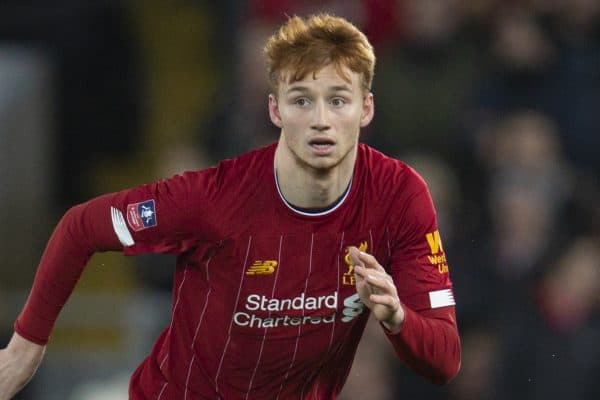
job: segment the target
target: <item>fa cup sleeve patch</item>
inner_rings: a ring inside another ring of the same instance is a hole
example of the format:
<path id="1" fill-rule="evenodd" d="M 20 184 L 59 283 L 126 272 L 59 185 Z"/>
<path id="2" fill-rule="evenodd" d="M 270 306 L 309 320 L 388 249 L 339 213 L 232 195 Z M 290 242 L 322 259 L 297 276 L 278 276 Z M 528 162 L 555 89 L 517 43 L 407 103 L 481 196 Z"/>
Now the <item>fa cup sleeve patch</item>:
<path id="1" fill-rule="evenodd" d="M 153 199 L 127 205 L 127 221 L 132 230 L 136 232 L 153 227 L 157 225 L 157 219 L 155 207 L 155 201 Z"/>

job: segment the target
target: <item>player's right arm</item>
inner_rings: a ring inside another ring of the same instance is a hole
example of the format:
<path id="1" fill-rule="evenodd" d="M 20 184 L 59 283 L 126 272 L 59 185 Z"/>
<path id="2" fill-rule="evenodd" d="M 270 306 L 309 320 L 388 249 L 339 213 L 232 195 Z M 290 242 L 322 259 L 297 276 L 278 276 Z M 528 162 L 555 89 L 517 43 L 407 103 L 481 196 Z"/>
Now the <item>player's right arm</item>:
<path id="1" fill-rule="evenodd" d="M 0 400 L 13 395 L 30 379 L 42 359 L 43 351 L 59 313 L 71 294 L 91 256 L 96 252 L 115 250 L 130 255 L 153 252 L 179 254 L 189 249 L 198 241 L 206 239 L 203 230 L 210 230 L 210 219 L 205 216 L 211 212 L 209 204 L 215 185 L 209 181 L 215 177 L 214 171 L 208 170 L 198 173 L 193 173 L 119 192 L 102 196 L 71 208 L 61 219 L 54 231 L 41 258 L 27 302 L 14 324 L 15 334 L 7 347 L 0 354 Z"/>
<path id="2" fill-rule="evenodd" d="M 0 350 L 0 400 L 7 400 L 11 398 L 24 387 L 34 374 L 41 362 L 43 358 L 45 347 L 32 342 L 22 337 L 17 333 L 15 333 L 6 348 Z"/>

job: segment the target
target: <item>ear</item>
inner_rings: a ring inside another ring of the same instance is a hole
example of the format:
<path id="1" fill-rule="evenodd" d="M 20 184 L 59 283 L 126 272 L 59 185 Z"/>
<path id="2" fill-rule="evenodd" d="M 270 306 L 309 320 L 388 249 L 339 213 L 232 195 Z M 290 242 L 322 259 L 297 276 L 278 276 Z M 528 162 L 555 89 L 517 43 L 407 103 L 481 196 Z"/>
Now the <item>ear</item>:
<path id="1" fill-rule="evenodd" d="M 363 109 L 360 122 L 360 127 L 366 127 L 372 120 L 374 116 L 374 99 L 373 95 L 370 91 L 365 98 L 363 102 Z"/>
<path id="2" fill-rule="evenodd" d="M 273 124 L 279 128 L 282 128 L 282 122 L 279 109 L 278 106 L 278 101 L 274 94 L 269 94 L 268 103 L 269 112 L 270 118 Z"/>

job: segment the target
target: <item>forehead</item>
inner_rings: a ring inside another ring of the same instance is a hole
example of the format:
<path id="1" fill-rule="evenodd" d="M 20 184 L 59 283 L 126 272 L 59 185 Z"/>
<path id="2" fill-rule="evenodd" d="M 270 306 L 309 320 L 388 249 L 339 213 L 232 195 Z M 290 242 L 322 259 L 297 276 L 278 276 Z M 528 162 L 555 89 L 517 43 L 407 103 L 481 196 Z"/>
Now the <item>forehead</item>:
<path id="1" fill-rule="evenodd" d="M 284 93 L 296 87 L 301 87 L 312 90 L 338 88 L 338 89 L 345 88 L 351 91 L 357 91 L 361 88 L 360 79 L 360 74 L 351 70 L 346 67 L 342 67 L 340 72 L 334 65 L 328 65 L 314 72 L 309 72 L 299 80 L 291 80 L 295 71 L 291 70 L 283 71 L 280 76 L 280 92 Z"/>

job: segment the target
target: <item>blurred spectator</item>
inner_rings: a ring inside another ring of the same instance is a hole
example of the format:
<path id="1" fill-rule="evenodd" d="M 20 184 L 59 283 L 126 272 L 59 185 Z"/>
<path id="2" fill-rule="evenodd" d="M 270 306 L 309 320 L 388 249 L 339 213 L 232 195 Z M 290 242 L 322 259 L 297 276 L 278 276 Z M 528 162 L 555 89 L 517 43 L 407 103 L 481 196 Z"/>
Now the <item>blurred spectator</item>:
<path id="1" fill-rule="evenodd" d="M 593 238 L 576 238 L 568 246 L 560 256 L 554 267 L 549 270 L 541 281 L 539 289 L 539 296 L 540 308 L 549 327 L 555 332 L 567 335 L 576 331 L 591 321 L 600 310 L 600 240 Z"/>
<path id="2" fill-rule="evenodd" d="M 400 8 L 402 33 L 401 40 L 396 41 L 395 46 L 387 48 L 387 52 L 380 54 L 374 82 L 374 89 L 377 117 L 367 139 L 372 145 L 388 152 L 425 151 L 441 155 L 450 155 L 456 146 L 456 136 L 460 113 L 472 85 L 481 68 L 481 60 L 475 41 L 462 35 L 463 14 L 456 1 L 408 0 L 397 3 Z"/>
<path id="3" fill-rule="evenodd" d="M 550 237 L 559 230 L 558 221 L 559 213 L 566 202 L 570 189 L 570 171 L 568 166 L 564 163 L 556 127 L 548 117 L 542 114 L 524 111 L 510 115 L 497 123 L 480 151 L 480 156 L 489 169 L 489 195 L 492 229 L 495 240 L 494 252 L 500 269 L 495 272 L 510 279 L 524 277 L 531 273 L 547 249 Z"/>
<path id="4" fill-rule="evenodd" d="M 551 263 L 538 287 L 536 307 L 522 305 L 528 311 L 520 325 L 514 328 L 521 330 L 518 335 L 513 335 L 512 343 L 504 348 L 503 372 L 500 376 L 499 389 L 503 398 L 539 400 L 553 398 L 584 400 L 596 399 L 600 393 L 600 383 L 597 378 L 600 373 L 600 352 L 597 341 L 600 336 L 600 263 L 600 243 L 597 237 L 576 237 L 568 243 L 555 262 Z"/>
<path id="5" fill-rule="evenodd" d="M 473 112 L 475 119 L 488 119 L 520 109 L 533 109 L 548 114 L 558 125 L 565 154 L 569 160 L 576 168 L 589 169 L 597 174 L 600 166 L 594 150 L 600 145 L 600 136 L 596 133 L 600 122 L 600 115 L 595 109 L 600 100 L 600 73 L 597 66 L 600 62 L 600 2 L 586 0 L 570 2 L 563 1 L 549 2 L 536 1 L 533 6 L 522 2 L 507 2 L 501 7 L 493 27 L 490 45 L 494 62 L 482 79 L 474 101 Z"/>
<path id="6" fill-rule="evenodd" d="M 482 134 L 478 155 L 486 175 L 486 185 L 483 189 L 481 197 L 485 202 L 486 211 L 476 234 L 477 242 L 470 259 L 461 266 L 461 272 L 469 277 L 464 282 L 470 282 L 472 287 L 464 288 L 469 297 L 480 298 L 479 307 L 474 306 L 470 311 L 479 315 L 482 321 L 499 321 L 510 325 L 523 311 L 523 303 L 531 302 L 530 293 L 531 286 L 563 238 L 560 217 L 569 196 L 570 174 L 568 165 L 563 162 L 562 149 L 557 141 L 556 127 L 548 117 L 539 113 L 524 111 L 512 114 L 500 120 Z"/>
<path id="7" fill-rule="evenodd" d="M 490 215 L 489 226 L 482 225 L 482 236 L 489 230 L 490 246 L 479 246 L 479 255 L 471 267 L 482 271 L 476 273 L 483 278 L 479 284 L 487 290 L 482 300 L 482 319 L 495 327 L 498 339 L 499 360 L 497 393 L 500 398 L 526 399 L 547 398 L 563 393 L 559 398 L 593 399 L 584 391 L 597 389 L 582 384 L 584 378 L 598 367 L 581 355 L 582 369 L 575 374 L 569 374 L 566 360 L 560 361 L 556 357 L 568 358 L 575 351 L 564 336 L 560 347 L 541 320 L 535 296 L 540 277 L 545 276 L 540 293 L 546 303 L 548 315 L 560 317 L 553 322 L 561 323 L 565 316 L 576 319 L 582 315 L 589 316 L 597 301 L 598 283 L 595 243 L 578 244 L 564 256 L 560 256 L 559 267 L 553 272 L 548 268 L 563 249 L 563 245 L 578 228 L 577 221 L 564 219 L 564 210 L 572 199 L 573 177 L 572 169 L 564 157 L 558 128 L 549 116 L 538 112 L 520 111 L 508 115 L 498 121 L 480 137 L 479 157 L 488 174 L 487 196 Z M 560 380 L 568 389 L 549 389 Z M 553 306 L 573 305 L 566 313 Z M 560 279 L 561 289 L 556 291 L 556 280 Z M 558 348 L 565 352 L 557 357 Z M 582 330 L 573 335 L 585 334 Z M 565 369 L 561 373 L 558 365 Z"/>

